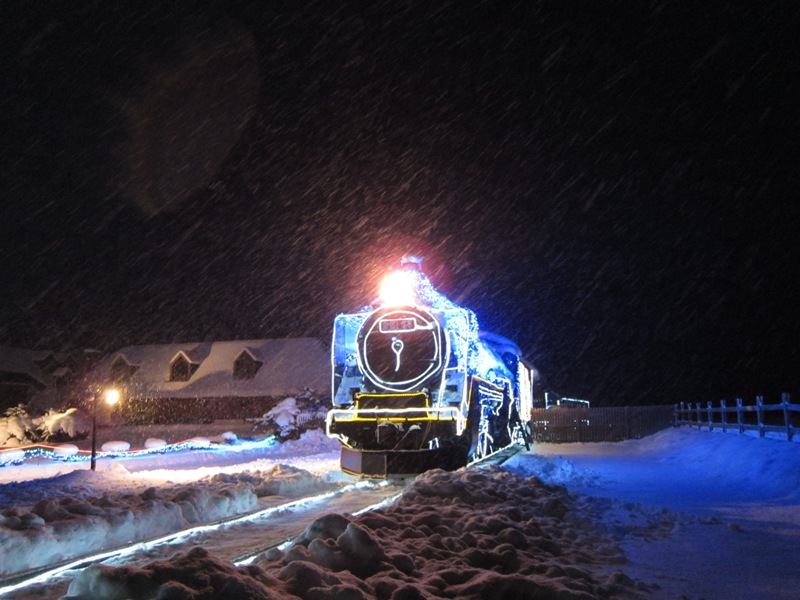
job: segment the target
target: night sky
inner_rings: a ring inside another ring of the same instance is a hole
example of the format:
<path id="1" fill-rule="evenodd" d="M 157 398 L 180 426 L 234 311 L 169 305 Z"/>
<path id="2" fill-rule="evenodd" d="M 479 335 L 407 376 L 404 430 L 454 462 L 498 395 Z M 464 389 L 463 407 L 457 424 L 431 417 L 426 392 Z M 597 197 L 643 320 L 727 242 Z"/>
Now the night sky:
<path id="1" fill-rule="evenodd" d="M 0 8 L 2 61 L 0 211 L 0 344 L 58 350 L 97 348 L 109 351 L 130 344 L 314 335 L 327 343 L 334 314 L 355 310 L 374 299 L 379 277 L 404 253 L 423 255 L 425 271 L 442 293 L 475 311 L 483 328 L 514 338 L 554 392 L 604 405 L 694 402 L 763 394 L 774 403 L 783 390 L 800 399 L 797 270 L 800 96 L 799 9 L 793 2 L 734 2 L 717 9 L 677 2 L 271 2 L 236 0 L 229 2 L 4 2 Z"/>

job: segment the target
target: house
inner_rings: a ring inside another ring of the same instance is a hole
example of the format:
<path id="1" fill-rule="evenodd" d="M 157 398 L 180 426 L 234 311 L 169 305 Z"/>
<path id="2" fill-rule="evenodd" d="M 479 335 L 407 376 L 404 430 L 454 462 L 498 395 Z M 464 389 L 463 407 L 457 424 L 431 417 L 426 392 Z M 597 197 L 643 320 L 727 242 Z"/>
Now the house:
<path id="1" fill-rule="evenodd" d="M 35 405 L 42 409 L 59 404 L 74 376 L 77 367 L 73 355 L 56 353 L 48 350 L 33 350 L 0 345 L 0 414 L 4 414 L 6 410 L 20 404 Z"/>
<path id="2" fill-rule="evenodd" d="M 237 418 L 260 417 L 279 401 L 290 395 L 309 389 L 326 393 L 330 385 L 330 353 L 318 340 L 311 338 L 289 338 L 129 346 L 109 354 L 96 365 L 89 378 L 90 392 L 101 396 L 104 389 L 112 387 L 120 390 L 123 400 L 115 410 L 115 415 L 128 422 L 193 422 Z"/>

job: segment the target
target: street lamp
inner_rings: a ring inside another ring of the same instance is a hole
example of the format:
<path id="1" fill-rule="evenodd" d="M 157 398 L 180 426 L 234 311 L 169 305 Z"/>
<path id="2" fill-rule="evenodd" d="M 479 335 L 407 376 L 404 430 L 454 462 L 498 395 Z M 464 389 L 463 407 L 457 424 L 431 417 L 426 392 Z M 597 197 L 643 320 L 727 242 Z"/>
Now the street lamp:
<path id="1" fill-rule="evenodd" d="M 91 458 L 90 470 L 95 471 L 96 465 L 96 433 L 97 411 L 97 400 L 99 393 L 94 393 L 93 398 L 92 433 Z M 106 390 L 104 397 L 106 403 L 111 406 L 117 403 L 120 399 L 120 394 L 118 390 L 111 388 Z"/>

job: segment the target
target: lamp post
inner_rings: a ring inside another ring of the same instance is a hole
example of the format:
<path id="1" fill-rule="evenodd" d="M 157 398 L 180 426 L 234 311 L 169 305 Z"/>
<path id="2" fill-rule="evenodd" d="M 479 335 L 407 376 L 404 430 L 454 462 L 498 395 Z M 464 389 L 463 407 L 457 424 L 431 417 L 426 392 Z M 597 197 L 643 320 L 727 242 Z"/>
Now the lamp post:
<path id="1" fill-rule="evenodd" d="M 97 399 L 99 394 L 95 393 L 93 396 L 92 432 L 91 456 L 90 470 L 95 471 L 96 467 L 96 434 L 97 412 Z M 111 406 L 112 406 L 118 402 L 120 398 L 120 394 L 118 390 L 109 387 L 105 392 L 104 398 L 106 403 Z"/>

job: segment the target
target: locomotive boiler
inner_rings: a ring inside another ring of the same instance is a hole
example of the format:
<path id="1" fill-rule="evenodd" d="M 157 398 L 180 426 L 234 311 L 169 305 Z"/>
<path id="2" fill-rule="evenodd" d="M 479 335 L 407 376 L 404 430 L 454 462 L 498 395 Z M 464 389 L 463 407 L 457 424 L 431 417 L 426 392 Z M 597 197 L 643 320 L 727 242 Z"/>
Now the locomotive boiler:
<path id="1" fill-rule="evenodd" d="M 415 474 L 433 468 L 454 470 L 515 443 L 528 443 L 528 424 L 532 404 L 535 370 L 524 363 L 516 345 L 504 337 L 480 331 L 475 314 L 440 294 L 421 270 L 421 259 L 405 256 L 400 267 L 386 276 L 377 300 L 357 312 L 338 315 L 334 321 L 332 347 L 332 408 L 326 416 L 327 435 L 341 440 L 341 469 L 348 474 L 367 477 Z"/>

